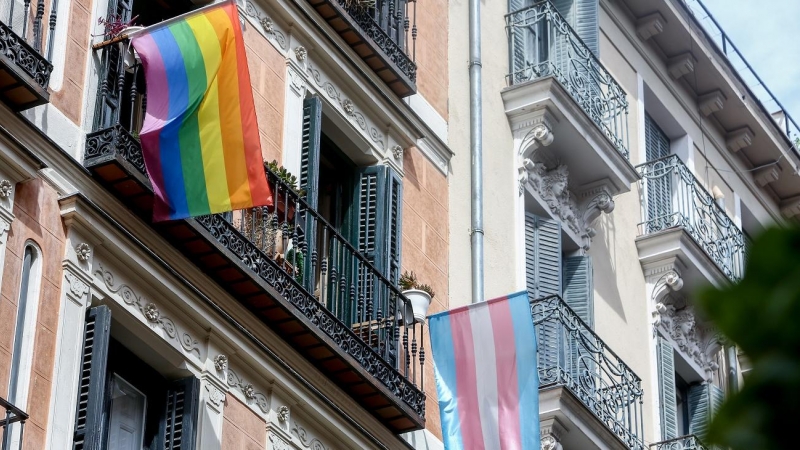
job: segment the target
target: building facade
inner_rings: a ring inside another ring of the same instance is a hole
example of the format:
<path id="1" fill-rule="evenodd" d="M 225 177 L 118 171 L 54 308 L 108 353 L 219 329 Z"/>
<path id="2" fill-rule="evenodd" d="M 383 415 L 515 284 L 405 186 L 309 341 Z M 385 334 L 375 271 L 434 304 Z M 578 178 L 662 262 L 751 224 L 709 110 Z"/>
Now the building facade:
<path id="1" fill-rule="evenodd" d="M 124 37 L 135 26 L 152 25 L 212 3 L 199 0 L 13 0 L 0 6 L 0 379 L 0 401 L 6 413 L 2 449 L 120 448 L 225 449 L 443 448 L 428 334 L 397 285 L 402 273 L 412 271 L 435 292 L 429 314 L 471 302 L 468 44 L 468 2 L 437 0 L 238 0 L 264 161 L 276 201 L 274 206 L 170 222 L 152 222 L 153 193 L 138 140 L 148 96 L 140 62 Z M 487 299 L 527 289 L 539 344 L 540 424 L 543 449 L 697 449 L 718 403 L 745 380 L 748 361 L 694 310 L 696 289 L 736 282 L 745 272 L 747 243 L 764 227 L 800 214 L 800 185 L 795 178 L 800 157 L 793 143 L 800 129 L 767 90 L 753 87 L 760 80 L 699 0 L 512 0 L 482 2 L 485 282 Z"/>
<path id="2" fill-rule="evenodd" d="M 746 246 L 763 227 L 790 219 L 797 214 L 797 125 L 771 94 L 699 0 L 507 0 L 481 4 L 484 163 L 485 298 L 492 298 L 523 290 L 529 291 L 538 342 L 542 449 L 703 449 L 702 439 L 711 416 L 727 393 L 737 390 L 749 363 L 693 308 L 697 289 L 737 282 L 746 270 Z M 456 150 L 450 182 L 450 307 L 470 302 L 471 271 L 468 265 L 470 241 L 469 153 Z M 458 150 L 469 148 L 468 81 L 464 65 L 450 64 L 450 147 Z M 450 2 L 450 62 L 468 61 L 468 10 L 465 2 Z"/>
<path id="3" fill-rule="evenodd" d="M 275 201 L 273 206 L 169 222 L 152 222 L 153 188 L 145 170 L 139 136 L 148 95 L 141 64 L 125 36 L 134 29 L 167 20 L 214 2 L 195 0 L 14 0 L 0 4 L 0 300 L 0 395 L 4 416 L 2 449 L 246 449 L 408 448 L 407 440 L 424 446 L 439 420 L 426 332 L 397 286 L 402 271 L 413 271 L 435 290 L 434 309 L 448 309 L 448 166 L 452 153 L 448 145 L 447 1 L 238 1 L 264 162 Z"/>

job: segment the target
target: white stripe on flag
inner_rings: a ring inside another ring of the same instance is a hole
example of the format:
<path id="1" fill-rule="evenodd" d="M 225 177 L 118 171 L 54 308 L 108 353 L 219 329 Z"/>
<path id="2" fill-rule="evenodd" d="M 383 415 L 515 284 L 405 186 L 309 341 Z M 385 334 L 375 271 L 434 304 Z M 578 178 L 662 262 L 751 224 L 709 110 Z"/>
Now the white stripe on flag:
<path id="1" fill-rule="evenodd" d="M 493 329 L 488 304 L 483 303 L 474 306 L 470 309 L 469 313 L 473 336 L 473 344 L 475 355 L 477 390 L 479 406 L 480 421 L 484 440 L 484 450 L 491 450 L 500 449 L 500 441 L 498 419 L 498 398 L 495 347 Z"/>

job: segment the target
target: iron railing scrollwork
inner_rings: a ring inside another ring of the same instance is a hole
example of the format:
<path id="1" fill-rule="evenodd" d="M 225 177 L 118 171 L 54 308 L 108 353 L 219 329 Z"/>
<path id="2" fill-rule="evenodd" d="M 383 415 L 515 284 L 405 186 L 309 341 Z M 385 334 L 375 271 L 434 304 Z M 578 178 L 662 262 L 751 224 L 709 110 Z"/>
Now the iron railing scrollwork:
<path id="1" fill-rule="evenodd" d="M 604 424 L 631 449 L 644 449 L 643 439 L 643 393 L 640 379 L 574 312 L 558 295 L 531 300 L 531 311 L 537 335 L 537 362 L 541 389 L 560 385 L 570 391 Z"/>
<path id="2" fill-rule="evenodd" d="M 273 195 L 273 206 L 203 216 L 193 219 L 240 263 L 273 288 L 307 319 L 392 393 L 423 418 L 425 413 L 424 374 L 425 351 L 422 326 L 405 320 L 411 317 L 411 305 L 399 289 L 297 192 L 266 168 L 267 179 Z M 121 56 L 125 47 L 107 46 L 101 60 L 112 67 L 103 68 L 99 95 L 95 131 L 88 133 L 84 156 L 85 161 L 119 157 L 147 177 L 141 146 L 138 139 L 146 98 L 145 86 L 142 82 L 138 62 L 126 63 Z"/>
<path id="3" fill-rule="evenodd" d="M 693 435 L 687 435 L 665 441 L 654 443 L 650 445 L 650 450 L 712 450 L 714 449 L 703 444 L 697 436 Z"/>
<path id="4" fill-rule="evenodd" d="M 0 441 L 0 450 L 12 450 L 12 444 L 16 442 L 18 446 L 17 449 L 22 449 L 25 423 L 30 416 L 0 396 L 0 409 L 4 409 L 4 414 L 0 418 L 0 428 L 2 428 L 2 441 Z M 16 424 L 19 424 L 17 430 L 15 431 Z M 14 436 L 17 431 L 19 433 Z"/>
<path id="5" fill-rule="evenodd" d="M 0 53 L 12 61 L 37 83 L 41 89 L 46 90 L 49 84 L 50 77 L 53 67 L 51 63 L 55 41 L 55 31 L 57 20 L 58 0 L 38 0 L 34 6 L 31 0 L 20 1 L 4 1 L 0 9 Z M 49 12 L 46 7 L 49 6 Z"/>
<path id="6" fill-rule="evenodd" d="M 545 0 L 506 15 L 506 26 L 508 35 L 511 73 L 507 76 L 507 84 L 514 85 L 550 76 L 554 77 L 592 120 L 625 158 L 629 158 L 628 115 L 628 104 L 625 91 L 602 65 L 594 54 L 549 1 Z"/>
<path id="7" fill-rule="evenodd" d="M 645 219 L 639 226 L 640 236 L 675 227 L 682 227 L 731 281 L 736 282 L 743 277 L 746 258 L 746 243 L 744 235 L 740 229 L 714 198 L 700 183 L 676 154 L 638 165 L 636 168 L 642 178 L 640 182 L 643 188 Z"/>
<path id="8" fill-rule="evenodd" d="M 375 0 L 371 2 L 354 0 L 335 0 L 348 14 L 364 33 L 368 37 L 377 45 L 403 74 L 412 82 L 416 81 L 417 66 L 415 62 L 417 30 L 416 19 L 416 8 L 417 0 Z"/>

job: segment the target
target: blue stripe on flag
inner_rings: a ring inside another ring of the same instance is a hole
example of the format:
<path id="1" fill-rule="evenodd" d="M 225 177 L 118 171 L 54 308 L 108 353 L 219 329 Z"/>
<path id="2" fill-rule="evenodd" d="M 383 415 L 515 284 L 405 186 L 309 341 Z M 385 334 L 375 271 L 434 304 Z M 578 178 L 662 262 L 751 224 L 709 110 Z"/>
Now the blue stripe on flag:
<path id="1" fill-rule="evenodd" d="M 517 355 L 518 378 L 520 402 L 520 425 L 522 444 L 521 450 L 540 450 L 539 403 L 539 380 L 537 368 L 537 344 L 527 291 L 523 291 L 509 296 L 508 302 L 513 322 L 515 343 Z"/>
<path id="2" fill-rule="evenodd" d="M 431 343 L 434 360 L 434 365 L 440 412 L 443 440 L 446 449 L 452 450 L 463 449 L 463 445 L 457 400 L 456 367 L 452 337 L 452 333 L 449 312 L 430 316 L 429 322 Z"/>

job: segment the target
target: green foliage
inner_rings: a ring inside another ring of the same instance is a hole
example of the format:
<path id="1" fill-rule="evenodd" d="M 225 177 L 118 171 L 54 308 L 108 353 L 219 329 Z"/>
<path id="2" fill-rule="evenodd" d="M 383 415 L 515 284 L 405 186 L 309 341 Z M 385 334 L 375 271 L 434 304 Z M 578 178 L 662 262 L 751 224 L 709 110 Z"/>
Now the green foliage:
<path id="1" fill-rule="evenodd" d="M 430 295 L 431 299 L 435 297 L 435 293 L 430 285 L 426 284 L 420 284 L 417 279 L 416 275 L 412 270 L 411 272 L 405 271 L 401 276 L 398 284 L 401 290 L 405 291 L 414 289 L 419 290 L 426 292 Z"/>
<path id="2" fill-rule="evenodd" d="M 700 297 L 700 308 L 724 335 L 736 344 L 747 356 L 752 363 L 753 368 L 746 378 L 743 389 L 726 400 L 710 426 L 708 441 L 732 449 L 779 449 L 796 447 L 796 422 L 800 414 L 800 228 L 787 229 L 770 229 L 753 243 L 745 278 L 738 284 L 721 289 L 707 289 Z"/>
<path id="3" fill-rule="evenodd" d="M 303 283 L 304 269 L 304 255 L 301 251 L 296 252 L 294 247 L 287 251 L 285 259 L 288 263 L 293 265 L 295 272 L 294 276 L 297 281 L 302 284 Z"/>
<path id="4" fill-rule="evenodd" d="M 272 172 L 282 181 L 293 191 L 298 195 L 303 197 L 306 192 L 298 187 L 298 181 L 297 177 L 290 172 L 284 167 L 278 164 L 279 163 L 275 160 L 267 163 L 268 169 Z"/>

